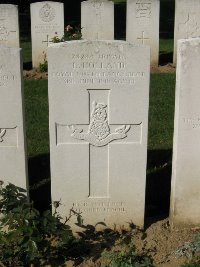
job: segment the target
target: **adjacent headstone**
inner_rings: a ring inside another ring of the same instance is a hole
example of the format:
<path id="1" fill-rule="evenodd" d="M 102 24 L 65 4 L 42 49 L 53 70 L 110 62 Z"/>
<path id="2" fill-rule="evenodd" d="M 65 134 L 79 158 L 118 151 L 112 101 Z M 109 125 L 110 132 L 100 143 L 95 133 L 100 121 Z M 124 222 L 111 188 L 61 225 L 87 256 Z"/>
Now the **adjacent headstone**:
<path id="1" fill-rule="evenodd" d="M 86 1 L 81 2 L 81 21 L 82 35 L 83 39 L 96 40 L 113 40 L 114 38 L 114 4 L 112 1 L 104 0 L 90 0 Z"/>
<path id="2" fill-rule="evenodd" d="M 125 226 L 132 222 L 142 227 L 144 222 L 145 186 L 146 172 L 147 136 L 150 50 L 148 47 L 135 46 L 122 41 L 74 41 L 55 45 L 48 48 L 49 68 L 49 104 L 50 126 L 51 173 L 52 189 L 52 202 L 61 202 L 58 211 L 63 217 L 68 216 L 71 210 L 81 214 L 86 224 L 95 224 L 101 221 L 110 226 L 118 225 Z M 71 222 L 76 221 L 74 215 Z"/>
<path id="3" fill-rule="evenodd" d="M 19 31 L 18 12 L 18 6 L 10 4 L 0 4 L 0 44 L 1 44 L 12 47 L 19 47 Z"/>
<path id="4" fill-rule="evenodd" d="M 43 2 L 31 3 L 31 24 L 32 46 L 32 64 L 34 68 L 38 67 L 40 63 L 43 63 L 46 58 L 47 48 L 53 37 L 58 36 L 58 38 L 62 38 L 64 34 L 64 14 L 63 3 L 47 1 Z"/>
<path id="5" fill-rule="evenodd" d="M 0 101 L 0 171 L 0 180 L 5 182 L 9 182 L 14 184 L 25 189 L 27 188 L 27 175 L 26 152 L 24 137 L 25 137 L 24 124 L 23 95 L 22 70 L 21 53 L 21 49 L 17 48 L 10 48 L 0 45 L 0 92 L 1 96 Z"/>
<path id="6" fill-rule="evenodd" d="M 176 0 L 175 5 L 175 18 L 174 39 L 174 52 L 173 61 L 175 65 L 176 63 L 177 51 L 177 40 L 182 39 L 186 39 L 191 38 L 200 37 L 200 19 L 199 15 L 200 11 L 200 1 L 198 0 L 189 0 L 191 1 L 185 0 Z"/>
<path id="7" fill-rule="evenodd" d="M 200 106 L 199 102 L 200 96 L 200 92 L 199 88 L 200 80 L 199 70 L 200 66 L 200 38 L 195 39 L 181 40 L 178 41 L 177 59 L 177 76 L 176 95 L 175 114 L 174 133 L 173 156 L 172 186 L 171 193 L 171 221 L 172 225 L 186 226 L 187 225 L 196 225 L 200 226 L 200 166 L 199 162 L 200 148 L 200 144 L 199 140 L 200 134 Z"/>
<path id="8" fill-rule="evenodd" d="M 159 57 L 159 22 L 160 4 L 160 0 L 127 0 L 127 21 L 126 40 L 131 43 L 136 44 L 149 45 L 151 49 L 151 65 L 158 65 Z"/>

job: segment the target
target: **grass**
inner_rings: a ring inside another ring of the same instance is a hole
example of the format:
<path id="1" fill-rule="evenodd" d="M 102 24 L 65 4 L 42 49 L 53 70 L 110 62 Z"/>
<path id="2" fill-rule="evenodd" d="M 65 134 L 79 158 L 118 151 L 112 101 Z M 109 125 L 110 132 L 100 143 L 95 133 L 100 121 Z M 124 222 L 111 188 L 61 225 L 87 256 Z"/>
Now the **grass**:
<path id="1" fill-rule="evenodd" d="M 36 155 L 49 153 L 49 145 L 48 122 L 48 111 L 47 80 L 42 80 L 32 81 L 26 80 L 24 85 L 25 87 L 25 97 L 26 125 L 27 141 L 28 155 L 31 156 L 36 156 Z"/>
<path id="2" fill-rule="evenodd" d="M 175 87 L 175 73 L 163 73 L 161 74 L 151 74 L 150 92 L 150 96 L 149 119 L 149 131 L 148 148 L 152 150 L 161 149 L 167 149 L 172 148 L 173 128 L 174 115 Z"/>

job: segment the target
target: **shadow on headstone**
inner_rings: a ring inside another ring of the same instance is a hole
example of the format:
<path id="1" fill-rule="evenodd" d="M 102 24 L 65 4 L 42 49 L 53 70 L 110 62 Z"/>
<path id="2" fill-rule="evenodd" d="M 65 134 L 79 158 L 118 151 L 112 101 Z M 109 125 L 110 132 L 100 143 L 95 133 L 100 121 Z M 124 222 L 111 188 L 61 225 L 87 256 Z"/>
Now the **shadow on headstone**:
<path id="1" fill-rule="evenodd" d="M 48 154 L 45 154 L 34 157 L 29 158 L 28 163 L 29 176 L 30 194 L 30 198 L 34 203 L 34 207 L 40 211 L 44 211 L 51 208 L 51 194 L 50 173 L 50 155 Z"/>
<path id="2" fill-rule="evenodd" d="M 172 164 L 171 166 L 172 158 L 172 150 L 170 149 L 168 150 L 149 150 L 148 153 L 147 168 L 146 193 L 145 222 L 145 226 L 148 227 L 153 221 L 157 221 L 161 219 L 169 217 L 170 196 L 171 188 L 171 174 Z"/>

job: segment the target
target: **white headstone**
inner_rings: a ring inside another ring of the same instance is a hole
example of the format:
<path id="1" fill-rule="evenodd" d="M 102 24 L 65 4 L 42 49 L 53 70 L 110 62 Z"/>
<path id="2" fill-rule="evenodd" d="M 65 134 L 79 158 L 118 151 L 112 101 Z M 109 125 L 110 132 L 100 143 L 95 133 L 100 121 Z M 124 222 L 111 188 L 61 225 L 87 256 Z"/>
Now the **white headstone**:
<path id="1" fill-rule="evenodd" d="M 52 38 L 56 36 L 62 38 L 64 34 L 64 14 L 63 3 L 47 1 L 43 2 L 31 3 L 31 24 L 32 46 L 32 64 L 34 68 L 38 67 L 40 63 L 43 63 L 46 56 L 48 44 L 52 42 Z"/>
<path id="2" fill-rule="evenodd" d="M 0 44 L 1 44 L 12 47 L 19 47 L 19 31 L 18 12 L 18 6 L 10 4 L 0 4 Z"/>
<path id="3" fill-rule="evenodd" d="M 114 38 L 114 4 L 112 1 L 104 0 L 90 0 L 86 1 L 81 2 L 81 17 L 82 37 L 83 39 L 96 40 L 113 40 Z"/>
<path id="4" fill-rule="evenodd" d="M 175 18 L 174 39 L 174 52 L 173 61 L 175 65 L 176 63 L 177 51 L 177 40 L 181 39 L 185 39 L 197 37 L 200 37 L 200 15 L 199 17 L 200 11 L 200 1 L 198 0 L 176 0 L 175 3 Z"/>
<path id="5" fill-rule="evenodd" d="M 200 154 L 200 92 L 199 88 L 200 80 L 199 70 L 200 66 L 200 39 L 193 38 L 195 39 L 181 40 L 178 41 L 177 59 L 177 77 L 176 94 L 175 113 L 174 134 L 173 157 L 172 183 L 171 196 L 171 223 L 175 225 L 200 225 L 200 166 L 199 162 Z"/>
<path id="6" fill-rule="evenodd" d="M 93 224 L 102 221 L 111 226 L 118 225 L 127 225 L 131 222 L 143 227 L 144 219 L 144 213 L 146 166 L 148 109 L 150 52 L 148 47 L 134 46 L 122 41 L 74 41 L 56 45 L 48 48 L 49 66 L 49 95 L 50 129 L 51 170 L 52 192 L 52 202 L 61 200 L 62 204 L 58 210 L 62 216 L 67 216 L 71 208 L 82 215 L 85 223 Z"/>
<path id="7" fill-rule="evenodd" d="M 25 189 L 27 188 L 27 176 L 26 151 L 24 138 L 25 136 L 24 125 L 23 94 L 23 90 L 21 60 L 21 49 L 17 48 L 10 48 L 0 45 L 0 96 L 1 94 L 0 103 L 0 175 L 0 180 L 6 182 L 10 182 L 16 185 Z"/>
<path id="8" fill-rule="evenodd" d="M 158 65 L 159 55 L 159 22 L 160 4 L 160 0 L 127 0 L 127 23 L 126 36 L 126 40 L 134 44 L 143 44 L 151 46 L 151 65 Z"/>

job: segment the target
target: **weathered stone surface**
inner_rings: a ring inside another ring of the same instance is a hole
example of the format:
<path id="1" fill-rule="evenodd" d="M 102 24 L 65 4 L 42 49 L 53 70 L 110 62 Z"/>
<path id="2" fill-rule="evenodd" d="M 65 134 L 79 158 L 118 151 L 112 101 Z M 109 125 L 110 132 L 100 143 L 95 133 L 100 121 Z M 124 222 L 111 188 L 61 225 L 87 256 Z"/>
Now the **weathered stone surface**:
<path id="1" fill-rule="evenodd" d="M 32 47 L 32 63 L 34 68 L 38 67 L 40 63 L 44 63 L 44 59 L 46 59 L 47 48 L 50 42 L 52 44 L 52 38 L 58 35 L 58 38 L 62 38 L 64 34 L 64 14 L 63 3 L 47 1 L 42 2 L 31 3 L 31 25 Z"/>
<path id="2" fill-rule="evenodd" d="M 127 23 L 126 40 L 134 44 L 143 44 L 151 46 L 151 65 L 158 65 L 159 55 L 159 22 L 160 4 L 160 0 L 127 0 Z"/>
<path id="3" fill-rule="evenodd" d="M 174 133 L 173 156 L 172 187 L 171 192 L 171 223 L 174 225 L 200 225 L 200 175 L 200 166 L 199 162 L 200 148 L 199 135 L 200 137 L 200 104 L 199 106 L 200 92 L 199 88 L 200 80 L 199 70 L 200 60 L 200 38 L 193 38 L 195 39 L 181 40 L 178 42 L 177 67 L 177 76 L 176 95 L 175 114 Z"/>
<path id="4" fill-rule="evenodd" d="M 0 172 L 0 180 L 6 182 L 10 182 L 16 185 L 25 189 L 27 188 L 27 173 L 26 154 L 26 150 L 24 138 L 25 137 L 24 124 L 23 95 L 23 90 L 21 62 L 21 49 L 17 48 L 10 48 L 0 45 L 0 96 L 1 94 L 0 103 Z"/>
<path id="5" fill-rule="evenodd" d="M 50 126 L 51 171 L 52 191 L 52 202 L 61 201 L 62 205 L 57 209 L 63 217 L 68 216 L 71 209 L 82 215 L 85 224 L 95 224 L 101 221 L 110 226 L 118 225 L 125 226 L 132 222 L 143 227 L 144 219 L 145 185 L 146 175 L 147 135 L 148 109 L 150 52 L 148 47 L 135 46 L 122 41 L 74 41 L 50 46 L 48 50 L 49 66 L 49 104 Z M 75 222 L 75 215 L 70 222 Z"/>
<path id="6" fill-rule="evenodd" d="M 18 12 L 18 6 L 10 4 L 0 4 L 0 44 L 12 47 L 19 47 L 19 31 Z"/>
<path id="7" fill-rule="evenodd" d="M 177 51 L 177 40 L 182 39 L 186 39 L 191 38 L 200 37 L 200 15 L 199 17 L 200 9 L 200 1 L 198 0 L 189 0 L 191 1 L 185 0 L 176 0 L 175 5 L 175 18 L 174 39 L 174 52 L 173 61 L 175 65 L 176 63 Z"/>
<path id="8" fill-rule="evenodd" d="M 81 19 L 82 35 L 83 39 L 96 40 L 113 40 L 114 38 L 114 4 L 112 1 L 104 0 L 90 0 L 86 1 L 81 2 Z"/>

